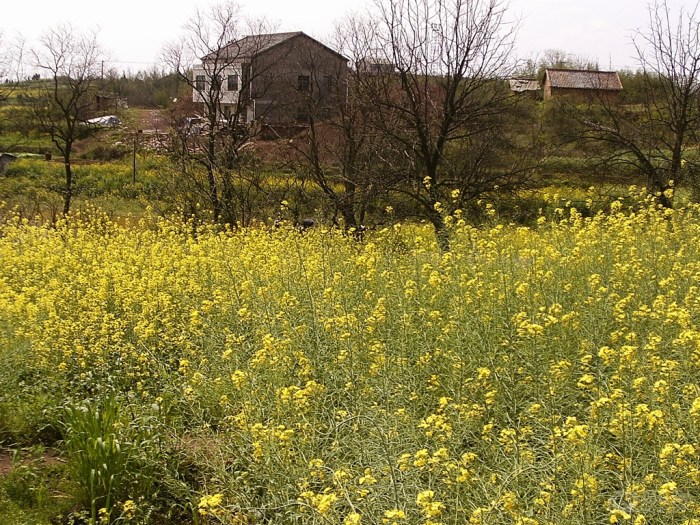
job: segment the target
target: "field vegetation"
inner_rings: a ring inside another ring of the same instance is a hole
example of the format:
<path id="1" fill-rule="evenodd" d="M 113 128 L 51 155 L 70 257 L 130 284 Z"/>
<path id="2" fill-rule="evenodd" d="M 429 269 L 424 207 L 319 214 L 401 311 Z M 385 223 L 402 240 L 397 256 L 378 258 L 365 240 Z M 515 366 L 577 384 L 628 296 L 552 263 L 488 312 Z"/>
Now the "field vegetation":
<path id="1" fill-rule="evenodd" d="M 0 52 L 0 96 L 0 151 L 15 154 L 0 178 L 0 525 L 295 524 L 342 525 L 481 525 L 700 524 L 700 158 L 698 154 L 700 49 L 696 13 L 680 12 L 676 26 L 664 0 L 649 5 L 650 26 L 636 35 L 641 70 L 623 72 L 624 91 L 618 99 L 598 96 L 541 101 L 511 93 L 503 75 L 514 49 L 515 32 L 501 1 L 457 0 L 458 10 L 434 0 L 379 2 L 375 20 L 347 19 L 338 29 L 336 48 L 357 60 L 346 84 L 324 74 L 317 79 L 343 103 L 333 115 L 304 87 L 296 123 L 274 140 L 261 140 L 262 128 L 247 121 L 247 99 L 224 111 L 216 66 L 202 85 L 185 58 L 205 55 L 184 45 L 196 41 L 230 61 L 221 44 L 239 38 L 240 6 L 229 2 L 195 15 L 178 46 L 166 48 L 177 72 L 105 73 L 96 34 L 82 35 L 67 25 L 49 30 L 33 53 L 44 76 L 21 82 L 20 52 Z M 596 69 L 598 64 L 550 51 L 522 75 L 542 77 L 545 66 Z M 111 128 L 87 127 L 101 93 L 123 122 Z M 382 75 L 356 67 L 376 50 Z M 192 104 L 193 89 L 206 104 Z"/>
<path id="2" fill-rule="evenodd" d="M 470 227 L 458 214 L 449 219 L 453 250 L 441 253 L 429 226 L 399 224 L 367 234 L 364 242 L 321 227 L 302 234 L 286 225 L 230 231 L 154 219 L 122 227 L 97 214 L 74 216 L 51 227 L 6 217 L 1 229 L 0 308 L 0 438 L 19 453 L 1 485 L 0 508 L 7 523 L 46 522 L 60 512 L 64 520 L 127 523 L 468 523 L 658 523 L 691 524 L 700 519 L 697 427 L 700 413 L 697 300 L 700 209 L 668 210 L 640 192 L 631 207 L 615 199 L 605 214 L 561 206 L 538 218 L 532 229 L 500 223 L 490 205 L 483 204 L 489 222 Z M 61 462 L 37 463 L 40 443 L 62 451 Z"/>

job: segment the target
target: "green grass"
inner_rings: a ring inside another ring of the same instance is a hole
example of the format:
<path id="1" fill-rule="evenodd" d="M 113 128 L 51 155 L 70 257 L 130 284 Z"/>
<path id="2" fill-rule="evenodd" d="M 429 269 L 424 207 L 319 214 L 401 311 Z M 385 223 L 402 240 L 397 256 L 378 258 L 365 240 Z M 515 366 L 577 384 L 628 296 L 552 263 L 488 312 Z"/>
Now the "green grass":
<path id="1" fill-rule="evenodd" d="M 49 137 L 45 135 L 35 134 L 31 134 L 25 135 L 18 132 L 7 132 L 0 135 L 0 151 L 10 152 L 42 154 L 49 152 L 53 155 L 57 155 L 57 150 Z"/>
<path id="2" fill-rule="evenodd" d="M 73 167 L 74 179 L 74 205 L 76 210 L 86 207 L 100 207 L 116 218 L 132 215 L 142 215 L 149 203 L 158 203 L 161 196 L 160 183 L 160 171 L 163 165 L 158 159 L 147 159 L 139 158 L 137 181 L 133 183 L 133 166 L 129 161 L 107 162 L 85 161 L 77 160 Z M 30 218 L 40 215 L 46 220 L 56 216 L 62 208 L 62 197 L 65 184 L 65 174 L 62 162 L 48 162 L 40 158 L 22 158 L 9 165 L 4 176 L 0 177 L 0 198 L 9 208 L 17 208 L 23 216 Z"/>
<path id="3" fill-rule="evenodd" d="M 59 516 L 67 516 L 71 511 L 74 487 L 67 479 L 65 465 L 52 455 L 45 455 L 46 451 L 40 447 L 28 450 L 3 451 L 3 461 L 12 461 L 11 469 L 4 475 L 0 477 L 0 525 L 44 525 L 55 524 Z"/>

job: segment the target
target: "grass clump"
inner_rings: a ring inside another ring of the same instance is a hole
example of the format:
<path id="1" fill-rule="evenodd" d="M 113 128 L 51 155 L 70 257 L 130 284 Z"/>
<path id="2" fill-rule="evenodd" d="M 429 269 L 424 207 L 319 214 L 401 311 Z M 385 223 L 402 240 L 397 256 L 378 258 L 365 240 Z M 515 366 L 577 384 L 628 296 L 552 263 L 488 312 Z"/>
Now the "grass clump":
<path id="1" fill-rule="evenodd" d="M 110 522 L 113 517 L 135 518 L 138 503 L 143 514 L 143 503 L 147 497 L 155 500 L 157 437 L 153 436 L 153 429 L 144 418 L 125 422 L 121 414 L 122 406 L 113 395 L 98 403 L 92 401 L 66 406 L 63 419 L 65 437 L 64 441 L 68 471 L 72 479 L 79 488 L 78 502 L 89 511 L 90 523 Z"/>

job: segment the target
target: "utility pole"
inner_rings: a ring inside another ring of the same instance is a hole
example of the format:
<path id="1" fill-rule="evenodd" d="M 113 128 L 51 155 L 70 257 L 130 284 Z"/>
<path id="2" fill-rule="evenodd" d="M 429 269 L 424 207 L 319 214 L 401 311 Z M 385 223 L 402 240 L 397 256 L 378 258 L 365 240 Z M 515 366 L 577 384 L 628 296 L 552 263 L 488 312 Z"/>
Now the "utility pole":
<path id="1" fill-rule="evenodd" d="M 134 136 L 133 159 L 133 175 L 132 182 L 136 184 L 137 163 L 136 159 L 136 155 L 139 139 L 139 135 L 143 133 L 143 129 L 138 129 Z"/>

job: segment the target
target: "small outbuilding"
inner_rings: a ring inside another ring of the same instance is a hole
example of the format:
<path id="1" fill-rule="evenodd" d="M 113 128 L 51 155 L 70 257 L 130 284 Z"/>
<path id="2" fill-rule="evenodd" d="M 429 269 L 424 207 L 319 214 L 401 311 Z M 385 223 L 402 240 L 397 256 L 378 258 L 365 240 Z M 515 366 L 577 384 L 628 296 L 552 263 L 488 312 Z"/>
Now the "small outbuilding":
<path id="1" fill-rule="evenodd" d="M 572 70 L 568 69 L 549 69 L 545 71 L 543 90 L 544 101 L 556 96 L 568 95 L 587 100 L 603 98 L 607 100 L 612 100 L 618 97 L 623 88 L 618 73 L 613 71 Z"/>
<path id="2" fill-rule="evenodd" d="M 538 80 L 534 79 L 520 78 L 513 78 L 508 80 L 510 91 L 515 94 L 526 95 L 534 97 L 538 97 L 541 91 L 541 89 Z"/>
<path id="3" fill-rule="evenodd" d="M 367 57 L 357 61 L 356 67 L 358 72 L 367 75 L 389 75 L 395 73 L 395 67 L 388 59 L 377 57 Z"/>
<path id="4" fill-rule="evenodd" d="M 7 153 L 3 153 L 1 154 L 0 155 L 0 174 L 3 174 L 9 164 L 17 159 L 18 158 L 14 155 Z"/>

